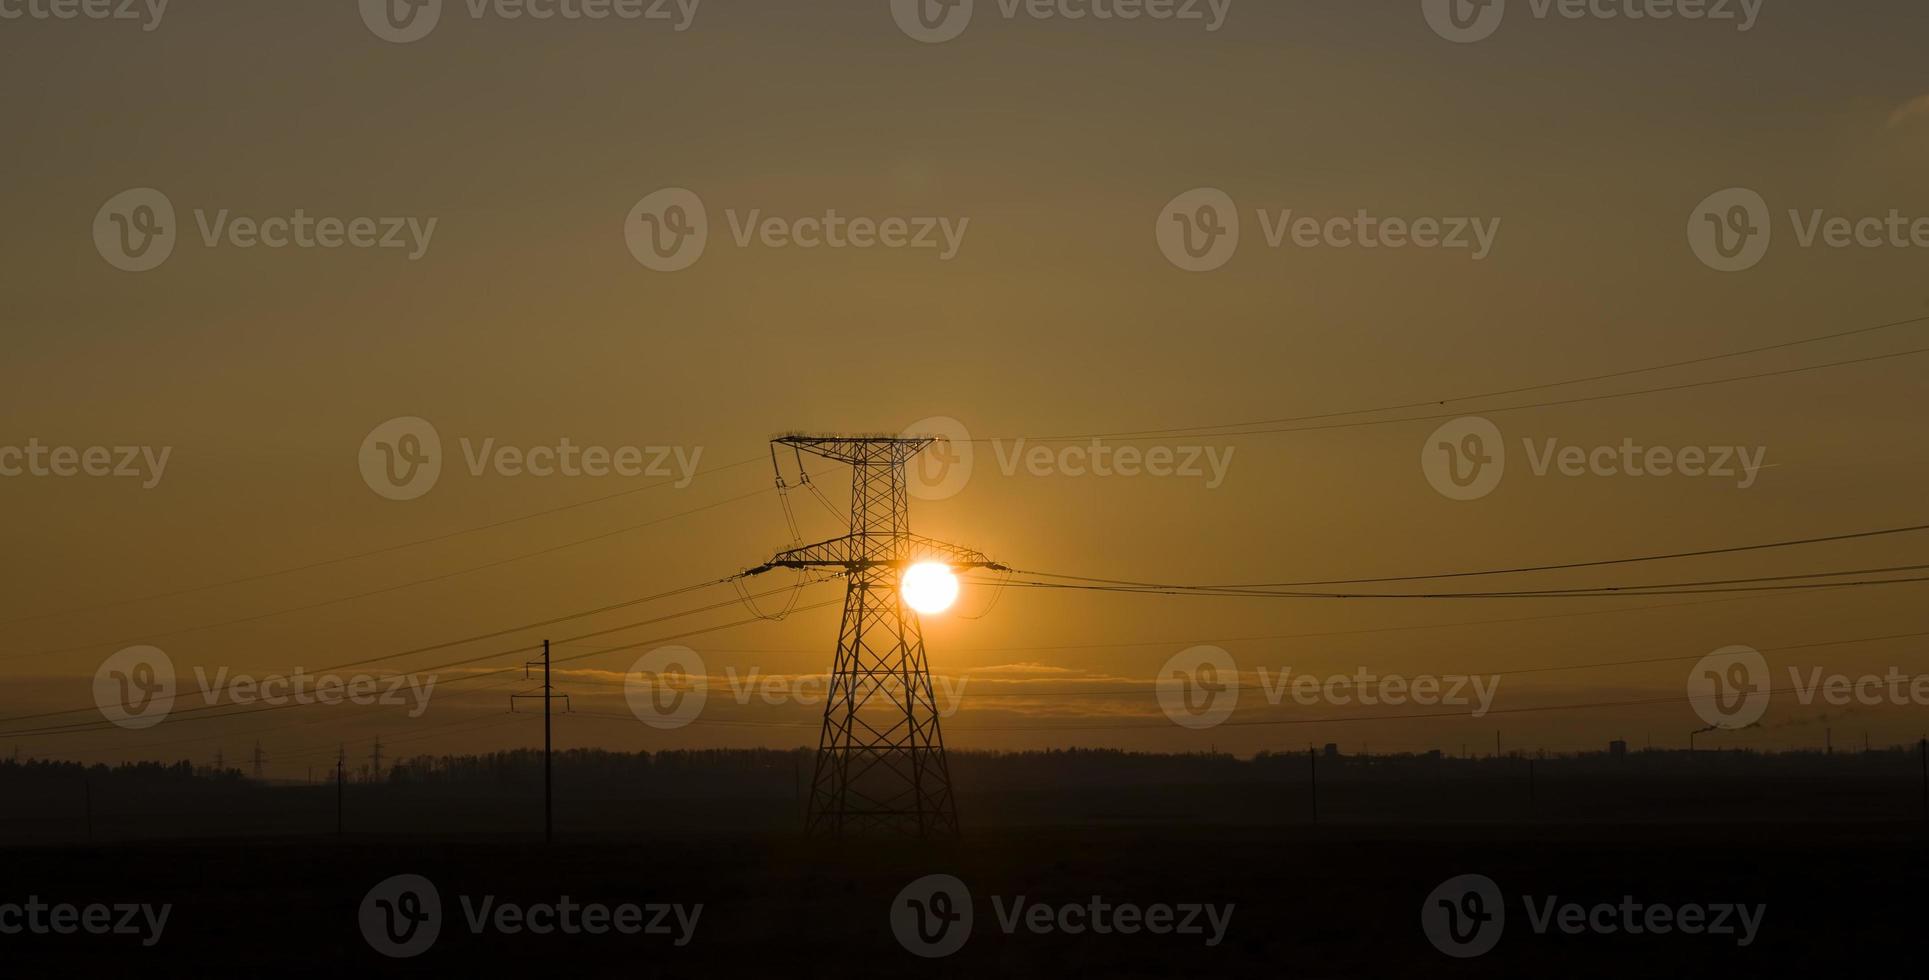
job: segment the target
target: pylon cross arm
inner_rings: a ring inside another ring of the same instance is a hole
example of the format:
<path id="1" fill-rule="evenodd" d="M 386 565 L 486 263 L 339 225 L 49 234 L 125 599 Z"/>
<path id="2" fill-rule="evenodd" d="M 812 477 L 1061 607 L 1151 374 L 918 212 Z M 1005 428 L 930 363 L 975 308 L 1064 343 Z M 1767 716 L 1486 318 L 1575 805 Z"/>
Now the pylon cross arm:
<path id="1" fill-rule="evenodd" d="M 762 565 L 745 571 L 746 577 L 779 568 L 797 569 L 831 567 L 852 569 L 883 567 L 901 567 L 921 561 L 936 560 L 956 568 L 981 568 L 1004 571 L 1008 568 L 975 550 L 908 533 L 884 535 L 849 534 L 817 543 L 784 550 Z"/>

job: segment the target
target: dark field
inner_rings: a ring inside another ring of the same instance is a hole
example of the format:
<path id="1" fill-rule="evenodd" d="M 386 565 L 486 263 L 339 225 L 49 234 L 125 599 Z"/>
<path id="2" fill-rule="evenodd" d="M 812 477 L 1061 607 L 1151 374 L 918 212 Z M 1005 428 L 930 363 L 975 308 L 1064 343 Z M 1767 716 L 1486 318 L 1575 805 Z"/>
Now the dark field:
<path id="1" fill-rule="evenodd" d="M 763 835 L 591 837 L 551 846 L 486 839 L 312 838 L 5 850 L 8 892 L 52 902 L 174 903 L 161 943 L 142 949 L 139 937 L 8 936 L 5 940 L 11 976 L 335 975 L 518 968 L 596 977 L 722 975 L 1145 976 L 1556 976 L 1871 975 L 1918 946 L 1926 864 L 1919 827 L 1759 825 L 1628 830 L 1547 826 L 1440 829 L 1166 827 L 1131 831 L 1052 827 L 979 833 L 956 845 L 822 845 Z M 692 940 L 679 949 L 670 936 L 470 935 L 457 905 L 459 894 L 511 902 L 702 903 Z M 1520 905 L 1522 894 L 1576 901 L 1765 904 L 1758 934 L 1745 949 L 1734 935 L 1536 935 Z M 1004 934 L 993 900 L 1088 904 L 1095 894 L 1109 903 L 1234 905 L 1218 946 L 1199 935 Z M 1441 881 L 1470 871 L 1490 876 L 1508 895 L 1506 931 L 1493 951 L 1475 960 L 1452 961 L 1430 946 L 1418 925 L 1422 902 Z M 388 960 L 372 951 L 357 925 L 357 908 L 372 885 L 399 872 L 425 875 L 438 887 L 445 917 L 435 946 L 414 960 Z M 955 874 L 974 896 L 975 927 L 960 951 L 944 959 L 920 960 L 894 941 L 887 910 L 901 887 L 934 871 Z"/>
<path id="2" fill-rule="evenodd" d="M 546 968 L 572 976 L 813 975 L 938 976 L 1564 976 L 1871 975 L 1905 959 L 1926 910 L 1921 759 L 1900 751 L 1828 756 L 1659 753 L 1529 760 L 1321 759 L 1314 800 L 1305 756 L 1233 758 L 1063 754 L 956 757 L 966 837 L 953 843 L 803 841 L 790 752 L 564 758 L 557 769 L 557 845 L 542 846 L 539 770 L 518 756 L 438 778 L 401 768 L 389 781 L 345 784 L 341 836 L 335 834 L 335 786 L 262 786 L 232 774 L 153 779 L 65 769 L 9 769 L 1 903 L 172 903 L 159 943 L 143 948 L 142 935 L 2 935 L 8 976 L 338 975 Z M 681 906 L 694 926 L 633 935 L 472 931 L 462 902 L 637 905 L 647 926 L 657 905 Z M 1420 917 L 1436 886 L 1463 874 L 1485 875 L 1499 888 L 1505 919 L 1490 953 L 1452 959 L 1429 942 Z M 376 953 L 357 916 L 376 885 L 402 873 L 427 877 L 440 903 L 439 934 L 417 958 L 392 960 Z M 974 920 L 956 953 L 923 959 L 897 940 L 890 918 L 901 890 L 932 873 L 957 876 Z M 1659 905 L 1674 915 L 1720 916 L 1729 933 L 1633 933 Z M 1169 905 L 1173 932 L 1092 932 L 1130 904 L 1141 917 Z M 1532 921 L 1542 908 L 1580 903 L 1574 933 Z M 1018 898 L 1051 907 L 1042 932 L 1011 912 Z M 1752 926 L 1722 905 L 1760 909 Z"/>

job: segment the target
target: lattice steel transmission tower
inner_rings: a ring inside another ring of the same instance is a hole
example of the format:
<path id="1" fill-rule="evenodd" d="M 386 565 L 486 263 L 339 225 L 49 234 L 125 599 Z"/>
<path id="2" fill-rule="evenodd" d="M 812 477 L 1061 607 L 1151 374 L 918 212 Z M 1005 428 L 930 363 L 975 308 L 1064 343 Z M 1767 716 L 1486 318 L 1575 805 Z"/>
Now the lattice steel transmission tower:
<path id="1" fill-rule="evenodd" d="M 941 733 L 940 720 L 918 614 L 903 602 L 898 581 L 903 569 L 918 561 L 939 561 L 953 568 L 1007 569 L 978 552 L 915 535 L 910 530 L 906 463 L 937 440 L 927 437 L 858 437 L 791 435 L 774 440 L 771 448 L 786 447 L 796 454 L 806 453 L 850 465 L 853 469 L 849 533 L 829 540 L 784 550 L 746 576 L 778 568 L 842 570 L 848 583 L 807 809 L 806 833 L 815 837 L 881 833 L 921 837 L 957 835 L 956 805 Z"/>

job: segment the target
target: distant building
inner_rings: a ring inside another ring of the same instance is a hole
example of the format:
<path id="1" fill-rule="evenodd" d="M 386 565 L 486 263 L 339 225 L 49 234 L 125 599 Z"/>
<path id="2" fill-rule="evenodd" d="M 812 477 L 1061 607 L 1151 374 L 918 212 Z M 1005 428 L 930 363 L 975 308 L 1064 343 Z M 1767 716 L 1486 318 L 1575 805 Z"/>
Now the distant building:
<path id="1" fill-rule="evenodd" d="M 1336 743 L 1325 743 L 1323 750 L 1323 755 L 1328 759 L 1338 759 L 1340 756 L 1340 752 Z"/>
<path id="2" fill-rule="evenodd" d="M 1608 749 L 1610 757 L 1616 759 L 1624 759 L 1627 753 L 1627 743 L 1623 740 L 1614 740 L 1609 743 Z"/>

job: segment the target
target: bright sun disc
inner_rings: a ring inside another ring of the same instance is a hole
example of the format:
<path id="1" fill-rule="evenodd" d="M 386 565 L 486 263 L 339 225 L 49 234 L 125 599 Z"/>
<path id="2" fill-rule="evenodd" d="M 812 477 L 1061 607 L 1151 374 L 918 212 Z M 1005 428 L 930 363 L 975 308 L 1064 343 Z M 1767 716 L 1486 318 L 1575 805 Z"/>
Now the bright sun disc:
<path id="1" fill-rule="evenodd" d="M 922 562 L 911 566 L 904 572 L 901 582 L 901 594 L 905 602 L 919 613 L 934 614 L 942 612 L 952 605 L 959 592 L 958 580 L 947 565 L 936 562 Z"/>

